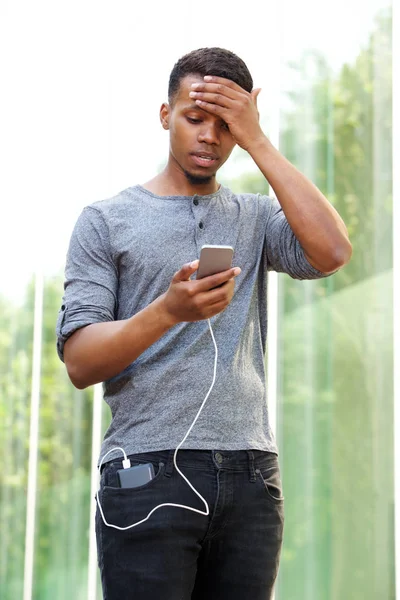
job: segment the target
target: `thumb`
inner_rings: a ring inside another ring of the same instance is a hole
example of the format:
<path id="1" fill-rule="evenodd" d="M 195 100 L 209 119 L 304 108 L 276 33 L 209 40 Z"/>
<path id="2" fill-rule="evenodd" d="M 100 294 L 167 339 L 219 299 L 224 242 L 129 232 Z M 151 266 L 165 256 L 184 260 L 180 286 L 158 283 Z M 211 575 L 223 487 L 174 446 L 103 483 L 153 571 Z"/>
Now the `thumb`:
<path id="1" fill-rule="evenodd" d="M 199 260 L 192 261 L 194 262 L 184 264 L 179 271 L 176 272 L 173 278 L 174 283 L 175 282 L 182 281 L 187 281 L 190 277 L 197 269 L 199 264 Z"/>
<path id="2" fill-rule="evenodd" d="M 251 92 L 251 96 L 256 106 L 257 106 L 257 98 L 262 89 L 263 88 L 257 88 Z"/>

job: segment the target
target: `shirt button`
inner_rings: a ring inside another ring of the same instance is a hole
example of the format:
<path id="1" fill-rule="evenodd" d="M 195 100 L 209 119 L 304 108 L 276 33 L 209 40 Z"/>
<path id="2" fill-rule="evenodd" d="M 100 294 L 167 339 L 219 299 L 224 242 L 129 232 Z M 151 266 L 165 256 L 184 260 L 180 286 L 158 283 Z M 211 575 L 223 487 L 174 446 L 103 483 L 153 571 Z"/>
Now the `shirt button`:
<path id="1" fill-rule="evenodd" d="M 202 229 L 204 228 L 204 225 L 202 221 L 200 221 L 199 224 L 199 228 Z"/>
<path id="2" fill-rule="evenodd" d="M 222 463 L 223 459 L 222 455 L 218 452 L 217 452 L 215 456 L 216 461 L 220 464 Z"/>
<path id="3" fill-rule="evenodd" d="M 196 205 L 197 206 L 199 202 L 198 198 L 194 198 L 193 202 L 195 206 Z"/>

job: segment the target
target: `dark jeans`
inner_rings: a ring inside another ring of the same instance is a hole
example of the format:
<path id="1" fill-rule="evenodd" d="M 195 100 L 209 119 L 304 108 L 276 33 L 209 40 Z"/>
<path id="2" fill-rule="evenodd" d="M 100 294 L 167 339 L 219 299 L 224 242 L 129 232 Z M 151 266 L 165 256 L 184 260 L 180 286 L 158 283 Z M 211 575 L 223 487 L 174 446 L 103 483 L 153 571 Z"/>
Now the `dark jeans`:
<path id="1" fill-rule="evenodd" d="M 96 513 L 96 531 L 99 566 L 105 600 L 269 600 L 278 571 L 283 532 L 284 510 L 278 458 L 275 454 L 256 450 L 229 451 L 191 450 L 179 450 L 176 458 L 178 466 L 194 487 L 206 499 L 211 514 L 206 516 L 182 508 L 164 507 L 158 509 L 143 523 L 124 532 L 104 525 L 98 506 Z M 123 527 L 144 519 L 153 507 L 166 502 L 183 504 L 205 512 L 205 506 L 176 470 L 173 463 L 173 450 L 130 455 L 132 465 L 149 462 L 153 463 L 156 477 L 143 486 L 131 489 L 118 487 L 116 471 L 122 467 L 122 460 L 114 460 L 105 464 L 102 469 L 99 497 L 107 522 Z"/>

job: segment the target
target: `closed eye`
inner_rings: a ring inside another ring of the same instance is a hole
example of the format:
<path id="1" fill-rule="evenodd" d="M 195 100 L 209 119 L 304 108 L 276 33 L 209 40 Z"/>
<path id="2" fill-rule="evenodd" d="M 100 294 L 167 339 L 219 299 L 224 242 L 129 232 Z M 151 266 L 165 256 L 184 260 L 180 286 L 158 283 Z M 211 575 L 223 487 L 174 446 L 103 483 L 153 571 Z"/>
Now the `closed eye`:
<path id="1" fill-rule="evenodd" d="M 201 120 L 195 119 L 188 117 L 187 118 L 187 119 L 190 123 L 197 124 L 202 122 Z M 228 131 L 229 131 L 229 127 L 226 122 L 222 122 L 222 127 L 223 127 Z"/>

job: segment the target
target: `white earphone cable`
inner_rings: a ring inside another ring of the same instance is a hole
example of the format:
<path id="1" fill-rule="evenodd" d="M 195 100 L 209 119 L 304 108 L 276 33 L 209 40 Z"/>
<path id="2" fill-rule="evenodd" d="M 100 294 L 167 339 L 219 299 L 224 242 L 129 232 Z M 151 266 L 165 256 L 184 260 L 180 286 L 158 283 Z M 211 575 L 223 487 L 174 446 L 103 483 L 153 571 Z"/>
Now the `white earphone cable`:
<path id="1" fill-rule="evenodd" d="M 132 528 L 148 520 L 152 513 L 164 506 L 172 506 L 189 510 L 205 516 L 209 515 L 209 507 L 207 502 L 201 495 L 192 485 L 178 467 L 176 461 L 176 457 L 179 449 L 186 439 L 191 431 L 197 420 L 210 394 L 215 382 L 216 376 L 217 361 L 218 355 L 218 350 L 211 325 L 210 319 L 208 319 L 208 323 L 215 349 L 214 372 L 211 386 L 196 416 L 183 439 L 177 447 L 174 454 L 174 463 L 175 467 L 179 473 L 195 493 L 203 502 L 207 511 L 203 511 L 184 505 L 172 503 L 164 503 L 157 506 L 148 513 L 147 517 L 131 525 L 124 527 L 120 527 L 114 524 L 108 523 L 104 515 L 99 498 L 99 490 L 97 491 L 96 498 L 98 504 L 102 519 L 105 525 L 122 531 Z M 123 465 L 124 469 L 130 467 L 130 462 L 124 450 L 118 446 L 108 451 L 102 458 L 98 468 L 101 473 L 101 467 L 106 456 L 115 450 L 121 450 L 124 456 Z"/>

